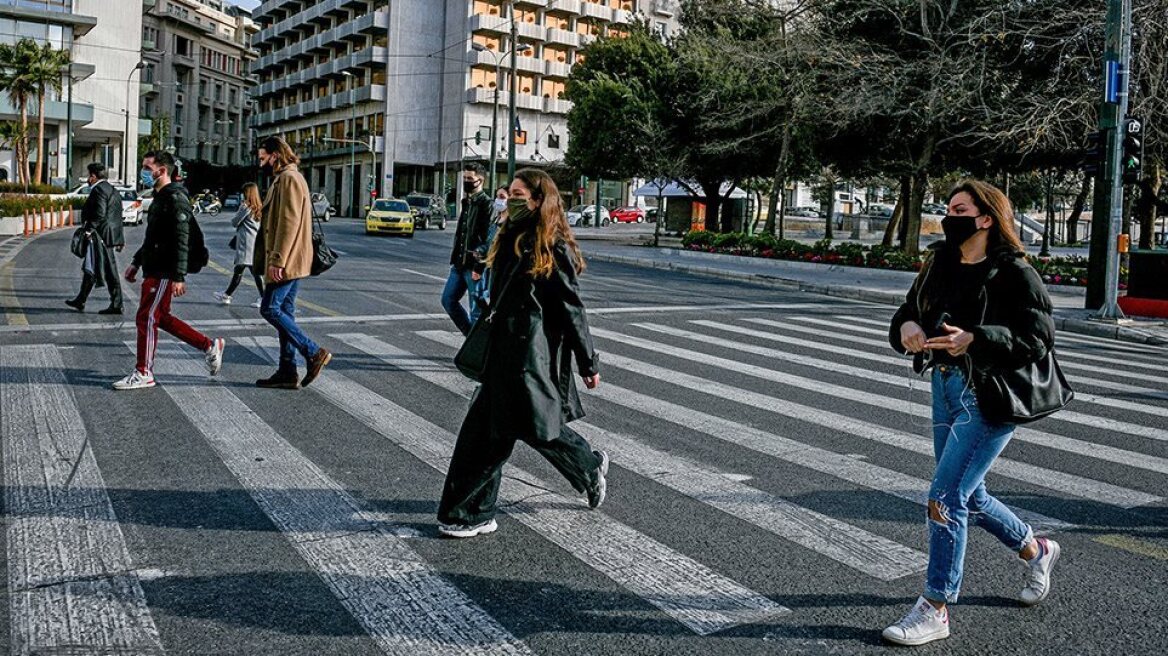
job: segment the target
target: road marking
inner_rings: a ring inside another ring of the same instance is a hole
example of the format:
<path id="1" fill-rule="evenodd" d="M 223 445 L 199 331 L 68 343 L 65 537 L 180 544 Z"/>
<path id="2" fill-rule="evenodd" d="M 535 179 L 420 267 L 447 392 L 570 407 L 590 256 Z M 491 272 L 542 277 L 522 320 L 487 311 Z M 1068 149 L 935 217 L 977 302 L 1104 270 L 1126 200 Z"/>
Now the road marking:
<path id="1" fill-rule="evenodd" d="M 662 345 L 630 336 L 621 336 L 631 345 L 649 348 L 676 357 L 721 368 L 804 390 L 813 390 L 854 402 L 903 413 L 924 419 L 924 426 L 931 426 L 932 406 L 905 400 L 890 405 L 888 395 L 877 394 L 782 372 L 737 361 L 668 345 Z M 1013 439 L 1162 474 L 1168 474 L 1168 459 L 1019 426 Z M 667 326 L 639 323 L 637 327 L 703 343 L 708 340 L 708 336 Z M 719 346 L 734 349 L 739 345 L 728 343 Z M 1157 437 L 1168 441 L 1168 433 Z"/>
<path id="2" fill-rule="evenodd" d="M 61 354 L 51 345 L 0 347 L 0 427 L 4 456 L 8 591 L 11 625 L 11 653 L 23 655 L 54 653 L 115 653 L 162 654 L 163 647 L 104 482 L 88 440 L 88 434 L 65 375 Z"/>
<path id="3" fill-rule="evenodd" d="M 365 508 L 334 480 L 296 449 L 229 390 L 208 380 L 204 364 L 187 355 L 177 346 L 169 343 L 160 350 L 155 373 L 175 381 L 161 386 L 190 423 L 199 431 L 263 511 L 386 654 L 531 654 L 530 650 L 463 593 L 437 573 L 400 537 L 359 515 Z"/>
<path id="4" fill-rule="evenodd" d="M 834 331 L 841 330 L 879 337 L 881 347 L 887 347 L 888 328 L 882 329 L 849 323 L 848 318 L 842 316 L 835 319 L 825 319 L 817 317 L 803 316 L 789 316 L 789 320 L 828 327 Z M 1062 348 L 1056 343 L 1056 349 L 1060 359 L 1073 359 L 1111 363 L 1116 363 L 1116 355 L 1106 356 L 1091 354 L 1069 349 Z M 1161 372 L 1165 370 L 1165 366 L 1163 362 L 1157 364 L 1138 362 L 1134 362 L 1129 359 L 1122 362 L 1124 366 Z M 843 339 L 848 338 L 831 332 L 820 333 Z M 1061 332 L 1056 335 L 1056 342 L 1061 342 L 1065 334 Z"/>
<path id="5" fill-rule="evenodd" d="M 25 328 L 30 325 L 17 297 L 12 276 L 14 265 L 9 262 L 0 266 L 0 305 L 4 308 L 7 327 Z"/>
<path id="6" fill-rule="evenodd" d="M 447 282 L 447 278 L 442 277 L 417 271 L 411 269 L 403 268 L 401 271 L 425 278 L 438 281 L 443 283 Z"/>
<path id="7" fill-rule="evenodd" d="M 507 514 L 699 635 L 706 635 L 748 623 L 770 619 L 792 612 L 784 607 L 599 511 L 587 511 L 579 499 L 569 499 L 550 492 L 552 485 L 510 464 L 499 495 L 506 503 Z M 446 472 L 456 436 L 336 372 L 328 372 L 309 388 L 439 472 Z M 374 357 L 393 356 L 372 338 L 355 338 L 347 342 Z M 272 361 L 275 352 L 274 338 L 257 338 L 253 343 Z"/>
<path id="8" fill-rule="evenodd" d="M 331 317 L 340 317 L 341 313 L 317 304 L 311 302 L 298 295 L 296 302 L 297 306 L 312 310 L 321 314 Z M 227 269 L 210 259 L 208 266 L 219 273 L 229 277 L 233 276 L 233 271 Z M 297 323 L 304 323 L 304 318 L 297 318 Z"/>
<path id="9" fill-rule="evenodd" d="M 689 459 L 661 452 L 624 435 L 617 434 L 585 422 L 576 422 L 572 425 L 597 447 L 607 449 L 617 465 L 727 514 L 880 580 L 891 580 L 925 571 L 928 561 L 927 555 L 854 526 L 795 504 L 786 499 L 743 484 L 731 479 L 737 475 L 719 471 Z M 469 400 L 476 385 L 449 366 L 445 367 L 384 342 L 352 334 L 329 336 L 356 347 L 380 348 L 382 361 Z M 457 349 L 462 337 L 440 332 L 445 345 Z"/>
<path id="10" fill-rule="evenodd" d="M 826 343 L 771 333 L 714 321 L 702 320 L 695 320 L 690 322 L 706 327 L 780 343 L 785 343 L 810 349 L 824 351 L 839 355 L 844 355 L 866 360 L 884 363 L 904 368 L 908 361 L 902 356 L 883 355 Z M 1168 393 L 1153 389 L 1080 376 L 1066 375 L 1068 381 L 1141 396 L 1148 400 L 1168 400 Z"/>
<path id="11" fill-rule="evenodd" d="M 863 456 L 841 454 L 800 442 L 738 422 L 712 415 L 607 382 L 589 393 L 603 400 L 714 438 L 849 482 L 905 500 L 923 507 L 927 505 L 930 481 L 862 461 Z M 1075 527 L 1071 524 L 1030 511 L 1013 508 L 1015 512 L 1038 531 L 1065 531 Z M 441 331 L 418 331 L 418 335 L 436 342 L 453 346 L 463 339 L 458 334 Z"/>
<path id="12" fill-rule="evenodd" d="M 824 427 L 933 458 L 933 447 L 930 439 L 826 410 L 743 389 L 606 352 L 605 363 L 658 380 L 675 382 L 689 389 L 699 389 L 709 394 L 779 415 Z M 1123 508 L 1130 508 L 1160 501 L 1161 497 L 1095 480 L 999 457 L 991 473 L 1087 499 L 1104 502 Z M 667 348 L 644 340 L 631 341 L 629 336 L 602 329 L 593 329 L 593 335 L 665 354 Z"/>
<path id="13" fill-rule="evenodd" d="M 1095 537 L 1092 541 L 1139 555 L 1160 560 L 1168 561 L 1168 548 L 1144 541 L 1123 534 L 1108 534 Z"/>

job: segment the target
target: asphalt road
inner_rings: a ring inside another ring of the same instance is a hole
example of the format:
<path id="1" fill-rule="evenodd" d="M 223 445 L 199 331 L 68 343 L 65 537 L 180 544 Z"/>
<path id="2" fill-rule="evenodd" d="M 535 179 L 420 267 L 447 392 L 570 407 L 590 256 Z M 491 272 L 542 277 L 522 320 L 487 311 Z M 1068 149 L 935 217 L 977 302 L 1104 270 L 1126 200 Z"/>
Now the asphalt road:
<path id="1" fill-rule="evenodd" d="M 256 297 L 246 280 L 229 308 L 211 298 L 227 282 L 229 225 L 224 217 L 202 219 L 215 265 L 189 280 L 190 293 L 175 303 L 176 314 L 229 344 L 221 376 L 207 378 L 200 355 L 168 342 L 160 350 L 157 389 L 118 394 L 108 384 L 132 370 L 133 317 L 98 317 L 105 291 L 95 290 L 85 315 L 64 307 L 81 277 L 64 231 L 31 241 L 0 274 L 0 430 L 3 440 L 5 583 L 9 622 L 0 621 L 0 642 L 13 654 L 741 654 L 884 654 L 879 631 L 906 611 L 921 590 L 927 544 L 923 500 L 932 471 L 928 386 L 881 343 L 891 308 L 598 262 L 581 279 L 604 365 L 601 389 L 582 393 L 588 416 L 577 428 L 612 456 L 608 502 L 593 512 L 538 454 L 520 444 L 507 471 L 497 534 L 466 541 L 439 540 L 433 519 L 449 452 L 472 387 L 450 365 L 456 340 L 439 304 L 452 230 L 421 232 L 413 239 L 365 236 L 356 221 L 333 221 L 328 239 L 343 256 L 334 270 L 303 285 L 301 313 L 306 331 L 337 354 L 319 382 L 301 391 L 259 390 L 251 383 L 270 373 L 271 331 L 248 304 Z M 920 649 L 929 654 L 1168 654 L 1163 616 L 1168 578 L 1168 400 L 1164 351 L 1066 334 L 1059 349 L 1080 396 L 1070 410 L 1018 433 L 987 480 L 991 490 L 1064 547 L 1050 599 L 1028 610 L 1014 601 L 1025 576 L 1020 561 L 982 532 L 971 533 L 962 601 L 952 609 L 952 638 Z M 127 229 L 134 248 L 143 229 Z"/>

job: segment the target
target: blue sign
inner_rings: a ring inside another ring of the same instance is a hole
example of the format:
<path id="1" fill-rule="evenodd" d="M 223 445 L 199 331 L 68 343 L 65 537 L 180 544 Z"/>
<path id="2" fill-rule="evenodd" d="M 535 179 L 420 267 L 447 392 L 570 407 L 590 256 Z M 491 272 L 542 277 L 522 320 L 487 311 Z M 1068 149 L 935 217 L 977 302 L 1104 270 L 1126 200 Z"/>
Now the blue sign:
<path id="1" fill-rule="evenodd" d="M 1105 61 L 1105 74 L 1104 78 L 1105 86 L 1104 90 L 1105 102 L 1114 104 L 1118 104 L 1119 100 L 1119 62 L 1112 60 Z"/>

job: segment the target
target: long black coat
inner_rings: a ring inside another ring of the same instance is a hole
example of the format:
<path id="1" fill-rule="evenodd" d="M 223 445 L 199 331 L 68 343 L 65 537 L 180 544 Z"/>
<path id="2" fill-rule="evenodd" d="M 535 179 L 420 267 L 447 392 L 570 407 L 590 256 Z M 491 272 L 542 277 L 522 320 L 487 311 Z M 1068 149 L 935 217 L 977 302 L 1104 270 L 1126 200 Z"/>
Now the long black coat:
<path id="1" fill-rule="evenodd" d="M 87 229 L 95 231 L 102 241 L 108 247 L 124 246 L 122 199 L 119 193 L 108 181 L 101 180 L 91 190 L 81 211 L 81 216 L 83 224 Z"/>
<path id="2" fill-rule="evenodd" d="M 513 245 L 517 235 L 503 233 L 492 288 L 492 324 L 486 371 L 473 402 L 488 404 L 491 429 L 497 436 L 528 440 L 547 441 L 558 438 L 563 424 L 584 417 L 572 370 L 573 358 L 580 375 L 591 377 L 599 372 L 599 359 L 589 330 L 584 306 L 579 294 L 575 260 L 564 243 L 555 244 L 555 269 L 548 279 L 534 279 L 530 274 L 530 247 L 524 247 L 522 257 L 514 257 Z"/>

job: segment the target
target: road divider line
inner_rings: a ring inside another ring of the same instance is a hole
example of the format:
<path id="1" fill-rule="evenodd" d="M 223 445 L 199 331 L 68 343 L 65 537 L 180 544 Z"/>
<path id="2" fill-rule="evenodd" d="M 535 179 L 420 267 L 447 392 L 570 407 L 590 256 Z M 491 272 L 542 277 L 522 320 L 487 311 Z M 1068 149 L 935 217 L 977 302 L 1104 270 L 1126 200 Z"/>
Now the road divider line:
<path id="1" fill-rule="evenodd" d="M 511 465 L 499 494 L 508 515 L 697 634 L 703 636 L 741 625 L 770 619 L 790 613 L 788 609 L 601 512 L 589 511 L 580 499 L 569 499 L 551 492 L 553 485 Z M 309 388 L 440 473 L 446 473 L 456 436 L 339 373 L 330 371 Z M 373 357 L 393 356 L 374 339 L 358 335 L 344 342 Z M 253 342 L 269 360 L 274 360 L 276 346 L 273 338 L 256 338 Z"/>
<path id="2" fill-rule="evenodd" d="M 411 269 L 406 268 L 402 268 L 401 271 L 415 275 L 421 277 L 432 280 L 438 281 L 443 283 L 447 282 L 447 278 L 421 272 Z"/>
<path id="3" fill-rule="evenodd" d="M 441 576 L 398 535 L 361 515 L 367 509 L 221 384 L 208 382 L 203 364 L 169 341 L 160 350 L 155 372 L 175 382 L 161 386 L 190 423 L 195 427 L 266 515 L 385 653 L 442 656 L 453 654 L 529 655 L 531 651 L 454 585 Z"/>
<path id="4" fill-rule="evenodd" d="M 732 475 L 706 466 L 690 459 L 661 452 L 626 436 L 580 421 L 572 425 L 596 446 L 607 449 L 613 457 L 613 463 L 731 516 L 875 578 L 886 581 L 925 571 L 928 562 L 925 554 L 852 525 L 803 507 L 780 497 L 731 479 Z M 375 343 L 365 335 L 329 335 L 360 349 L 359 344 L 382 349 L 381 360 L 420 379 L 467 399 L 472 395 L 475 385 L 450 366 L 442 366 L 382 341 Z M 452 335 L 448 343 L 443 332 L 444 345 L 456 348 L 462 337 Z"/>
<path id="5" fill-rule="evenodd" d="M 824 474 L 925 507 L 928 499 L 929 481 L 870 463 L 857 458 L 820 448 L 745 424 L 706 413 L 678 404 L 606 382 L 588 393 L 603 400 L 746 449 Z M 1014 508 L 1015 512 L 1038 531 L 1065 531 L 1074 528 L 1072 524 L 1023 509 Z M 461 335 L 442 331 L 418 331 L 419 336 L 453 347 L 460 343 Z M 422 361 L 418 366 L 434 366 L 429 361 Z"/>
<path id="6" fill-rule="evenodd" d="M 1094 542 L 1142 556 L 1164 561 L 1168 561 L 1168 548 L 1167 548 L 1122 534 L 1107 534 L 1093 538 Z"/>
<path id="7" fill-rule="evenodd" d="M 64 364 L 59 352 L 53 345 L 0 346 L 0 441 L 3 445 L 4 463 L 8 589 L 11 653 L 24 656 L 53 653 L 114 653 L 163 654 L 163 647 L 88 438 L 88 433 L 64 373 Z"/>

